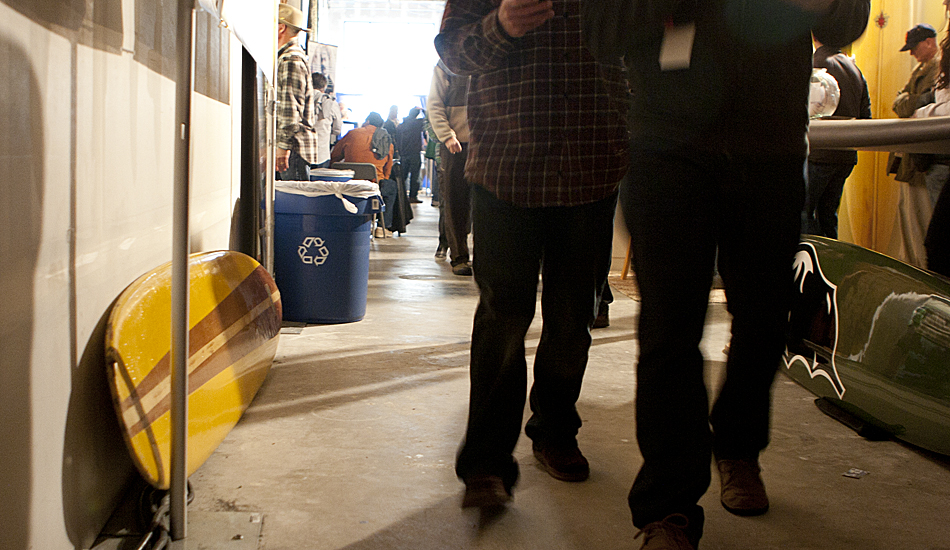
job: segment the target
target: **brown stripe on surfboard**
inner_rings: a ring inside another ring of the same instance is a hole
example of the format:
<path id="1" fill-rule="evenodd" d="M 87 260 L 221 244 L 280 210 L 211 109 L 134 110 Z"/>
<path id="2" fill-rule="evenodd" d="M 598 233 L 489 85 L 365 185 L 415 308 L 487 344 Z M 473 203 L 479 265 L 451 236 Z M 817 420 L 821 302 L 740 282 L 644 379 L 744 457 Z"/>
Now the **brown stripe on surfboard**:
<path id="1" fill-rule="evenodd" d="M 197 391 L 207 382 L 241 359 L 251 354 L 257 349 L 268 346 L 277 335 L 263 341 L 260 337 L 260 333 L 265 332 L 272 321 L 272 317 L 267 310 L 263 310 L 257 317 L 229 339 L 189 374 L 189 395 Z M 147 412 L 144 418 L 139 414 L 138 421 L 134 424 L 129 425 L 127 432 L 133 437 L 170 410 L 170 394 L 166 391 L 161 399 Z"/>
<path id="2" fill-rule="evenodd" d="M 269 277 L 262 266 L 258 266 L 210 312 L 189 331 L 189 358 L 204 347 L 223 330 L 225 330 L 236 322 L 255 306 L 271 298 L 277 287 L 271 288 Z M 170 350 L 158 361 L 152 369 L 139 383 L 136 393 L 141 396 L 147 395 L 163 380 L 170 376 Z M 278 315 L 275 327 L 261 327 L 266 329 L 274 329 L 265 333 L 267 340 L 280 331 L 280 316 Z M 120 405 L 123 412 L 132 406 L 131 396 Z M 218 330 L 213 329 L 215 325 L 220 326 Z M 265 284 L 261 285 L 262 280 Z"/>

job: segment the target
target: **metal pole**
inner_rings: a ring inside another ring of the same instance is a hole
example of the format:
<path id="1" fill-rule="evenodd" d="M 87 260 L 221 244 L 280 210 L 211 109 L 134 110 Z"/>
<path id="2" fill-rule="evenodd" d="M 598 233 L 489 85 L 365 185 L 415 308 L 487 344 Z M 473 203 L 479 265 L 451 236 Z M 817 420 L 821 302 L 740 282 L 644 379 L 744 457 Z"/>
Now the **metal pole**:
<path id="1" fill-rule="evenodd" d="M 276 88 L 268 82 L 265 86 L 265 115 L 267 151 L 265 173 L 265 190 L 264 194 L 265 212 L 263 235 L 263 264 L 268 273 L 274 274 L 274 236 L 275 226 L 274 207 L 275 189 L 274 185 L 276 165 Z"/>
<path id="2" fill-rule="evenodd" d="M 170 533 L 173 540 L 180 540 L 186 537 L 188 409 L 189 311 L 189 226 L 190 126 L 192 82 L 192 45 L 194 0 L 178 0 L 177 37 L 176 45 L 178 56 L 176 80 L 175 137 L 175 181 L 173 201 L 172 298 L 171 381 L 171 470 L 169 495 L 170 501 Z"/>

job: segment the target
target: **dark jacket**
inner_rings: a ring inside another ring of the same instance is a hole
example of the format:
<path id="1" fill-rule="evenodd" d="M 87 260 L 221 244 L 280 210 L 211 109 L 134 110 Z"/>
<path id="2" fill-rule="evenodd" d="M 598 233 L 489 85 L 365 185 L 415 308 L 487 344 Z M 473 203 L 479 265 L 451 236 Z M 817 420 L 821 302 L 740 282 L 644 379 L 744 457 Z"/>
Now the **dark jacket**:
<path id="1" fill-rule="evenodd" d="M 398 150 L 403 157 L 414 154 L 418 155 L 422 149 L 423 143 L 423 139 L 422 135 L 425 118 L 412 118 L 406 117 L 397 129 L 396 144 Z"/>
<path id="2" fill-rule="evenodd" d="M 730 155 L 759 156 L 805 156 L 807 151 L 808 99 L 812 58 L 811 31 L 822 43 L 841 47 L 857 39 L 866 27 L 870 12 L 870 0 L 835 0 L 830 14 L 811 14 L 780 0 L 648 0 L 632 3 L 627 0 L 585 1 L 585 37 L 593 52 L 606 62 L 622 57 L 626 63 L 633 104 L 629 117 L 634 147 L 675 148 L 686 146 Z M 688 69 L 662 71 L 659 62 L 666 24 L 681 25 L 695 23 L 696 30 Z"/>
<path id="3" fill-rule="evenodd" d="M 841 52 L 839 48 L 823 45 L 814 52 L 812 65 L 816 68 L 823 68 L 836 79 L 840 92 L 839 102 L 833 116 L 863 119 L 871 119 L 870 99 L 866 79 L 851 58 Z M 809 161 L 817 163 L 856 164 L 857 160 L 857 151 L 821 150 L 811 150 L 809 156 Z"/>

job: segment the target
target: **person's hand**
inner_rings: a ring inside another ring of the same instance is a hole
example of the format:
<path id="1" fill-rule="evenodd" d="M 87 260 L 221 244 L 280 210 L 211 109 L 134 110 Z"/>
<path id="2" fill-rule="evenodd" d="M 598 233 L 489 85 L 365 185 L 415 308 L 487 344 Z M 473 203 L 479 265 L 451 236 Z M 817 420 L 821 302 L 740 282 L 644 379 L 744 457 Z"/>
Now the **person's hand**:
<path id="1" fill-rule="evenodd" d="M 457 138 L 453 136 L 446 140 L 445 144 L 450 153 L 454 154 L 461 152 L 462 148 L 460 143 Z"/>
<path id="2" fill-rule="evenodd" d="M 556 15 L 551 0 L 502 0 L 501 4 L 498 9 L 499 22 L 507 34 L 513 38 L 519 38 L 538 27 Z"/>
<path id="3" fill-rule="evenodd" d="M 289 167 L 289 161 L 290 151 L 280 148 L 276 148 L 276 169 L 278 172 L 282 172 L 286 171 Z"/>

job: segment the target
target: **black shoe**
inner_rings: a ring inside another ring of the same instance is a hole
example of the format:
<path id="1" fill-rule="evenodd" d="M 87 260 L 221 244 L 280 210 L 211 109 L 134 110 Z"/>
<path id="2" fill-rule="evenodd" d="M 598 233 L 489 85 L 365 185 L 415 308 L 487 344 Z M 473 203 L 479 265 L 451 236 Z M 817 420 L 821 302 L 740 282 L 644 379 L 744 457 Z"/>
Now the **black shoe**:
<path id="1" fill-rule="evenodd" d="M 440 246 L 437 250 L 435 254 L 435 258 L 442 259 L 446 258 L 447 253 L 447 249 Z"/>
<path id="2" fill-rule="evenodd" d="M 418 204 L 423 202 L 423 201 L 417 198 L 411 198 L 410 197 L 409 202 L 413 204 Z"/>
<path id="3" fill-rule="evenodd" d="M 607 303 L 601 302 L 599 306 L 598 314 L 595 319 L 592 326 L 593 329 L 602 328 L 608 327 L 610 325 L 609 318 L 609 306 Z"/>
<path id="4" fill-rule="evenodd" d="M 588 479 L 590 472 L 589 463 L 580 451 L 575 441 L 560 446 L 534 441 L 532 446 L 534 454 L 540 465 L 549 475 L 561 481 L 578 482 Z"/>
<path id="5" fill-rule="evenodd" d="M 484 510 L 497 510 L 505 507 L 512 499 L 511 489 L 506 488 L 501 477 L 492 475 L 479 475 L 465 480 L 465 490 L 461 506 L 463 508 L 478 508 Z"/>

